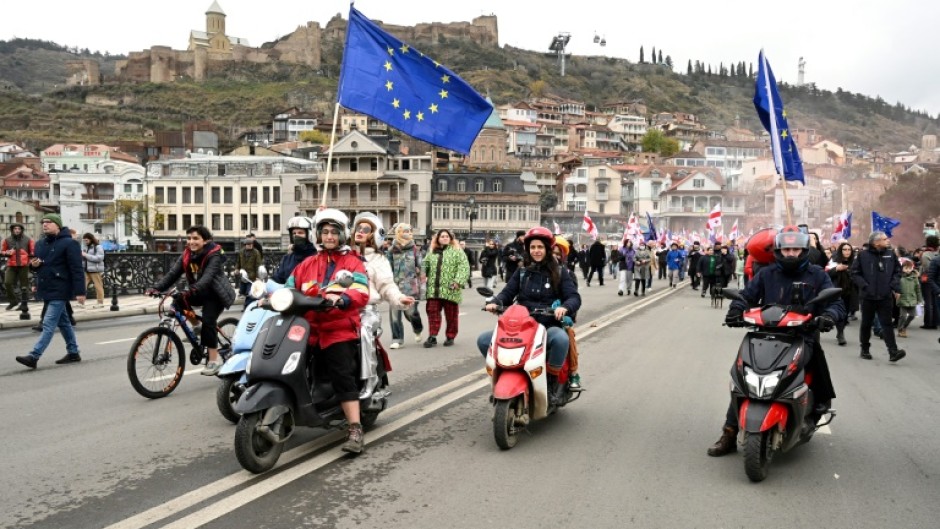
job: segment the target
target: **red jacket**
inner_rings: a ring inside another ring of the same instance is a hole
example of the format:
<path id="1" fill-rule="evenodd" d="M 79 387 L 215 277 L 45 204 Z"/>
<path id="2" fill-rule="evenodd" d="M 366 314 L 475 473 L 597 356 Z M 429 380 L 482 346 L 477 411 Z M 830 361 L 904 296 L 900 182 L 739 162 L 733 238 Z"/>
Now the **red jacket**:
<path id="1" fill-rule="evenodd" d="M 4 255 L 8 255 L 8 266 L 13 267 L 23 267 L 29 265 L 29 261 L 35 254 L 35 242 L 24 234 L 18 239 L 14 239 L 12 235 L 4 239 L 0 245 L 0 252 Z"/>
<path id="2" fill-rule="evenodd" d="M 309 344 L 324 349 L 336 343 L 359 339 L 360 311 L 367 304 L 369 297 L 368 277 L 363 263 L 358 254 L 348 250 L 334 251 L 323 250 L 308 258 L 295 268 L 288 283 L 302 292 L 306 291 L 315 284 L 319 284 L 321 295 L 327 293 L 342 293 L 347 303 L 342 309 L 336 309 L 325 312 L 310 312 L 304 316 L 311 325 Z M 338 272 L 344 270 L 354 273 L 352 286 L 345 287 L 333 282 Z"/>

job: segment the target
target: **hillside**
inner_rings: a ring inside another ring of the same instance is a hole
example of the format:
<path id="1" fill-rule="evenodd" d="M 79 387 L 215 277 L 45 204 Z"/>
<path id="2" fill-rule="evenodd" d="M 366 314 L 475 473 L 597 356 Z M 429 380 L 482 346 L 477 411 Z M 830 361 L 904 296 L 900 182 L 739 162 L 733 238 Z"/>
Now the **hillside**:
<path id="1" fill-rule="evenodd" d="M 318 70 L 287 64 L 264 65 L 244 64 L 212 70 L 205 83 L 141 84 L 107 84 L 96 87 L 61 87 L 65 76 L 65 61 L 96 56 L 72 52 L 54 44 L 20 40 L 0 43 L 0 140 L 24 140 L 34 149 L 60 141 L 82 142 L 144 139 L 146 130 L 178 129 L 187 119 L 214 122 L 225 146 L 230 146 L 241 131 L 268 123 L 273 113 L 292 106 L 329 112 L 334 100 L 341 49 L 330 50 L 324 57 L 325 65 Z M 566 77 L 560 77 L 555 56 L 520 49 L 483 47 L 467 41 L 440 41 L 433 43 L 417 43 L 421 50 L 450 67 L 497 104 L 520 101 L 531 94 L 534 87 L 541 83 L 545 92 L 585 102 L 589 109 L 615 100 L 644 99 L 650 112 L 675 111 L 695 113 L 708 127 L 719 129 L 730 126 L 739 115 L 743 125 L 755 130 L 760 127 L 751 101 L 754 81 L 747 76 L 733 77 L 700 73 L 688 75 L 676 73 L 661 65 L 635 64 L 622 59 L 576 56 L 569 58 Z M 897 151 L 919 142 L 922 134 L 940 132 L 940 122 L 924 114 L 851 92 L 828 92 L 809 87 L 781 87 L 792 127 L 812 128 L 849 146 L 857 145 L 880 150 Z M 114 57 L 98 56 L 103 75 L 113 71 Z"/>

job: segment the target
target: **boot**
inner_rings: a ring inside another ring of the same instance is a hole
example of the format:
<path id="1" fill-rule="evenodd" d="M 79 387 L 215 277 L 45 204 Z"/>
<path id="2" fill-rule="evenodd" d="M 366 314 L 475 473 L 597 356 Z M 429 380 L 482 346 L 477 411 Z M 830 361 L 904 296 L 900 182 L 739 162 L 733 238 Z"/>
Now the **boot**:
<path id="1" fill-rule="evenodd" d="M 722 434 L 718 441 L 706 451 L 708 455 L 714 457 L 719 457 L 737 451 L 737 438 L 738 430 L 735 428 L 726 426 L 723 430 Z"/>
<path id="2" fill-rule="evenodd" d="M 362 425 L 359 423 L 351 423 L 348 428 L 346 440 L 342 447 L 342 451 L 354 454 L 360 454 L 364 448 L 364 437 Z"/>
<path id="3" fill-rule="evenodd" d="M 844 330 L 838 330 L 836 338 L 837 338 L 837 342 L 839 346 L 844 346 L 847 344 L 847 340 L 845 338 L 844 334 Z"/>

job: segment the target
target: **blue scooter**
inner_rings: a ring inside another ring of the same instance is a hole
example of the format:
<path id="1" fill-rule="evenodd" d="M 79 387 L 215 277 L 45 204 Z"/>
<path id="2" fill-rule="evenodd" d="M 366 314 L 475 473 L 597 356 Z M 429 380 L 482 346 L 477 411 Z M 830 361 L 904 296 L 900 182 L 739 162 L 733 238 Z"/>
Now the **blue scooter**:
<path id="1" fill-rule="evenodd" d="M 220 369 L 217 375 L 221 381 L 216 394 L 217 406 L 223 417 L 234 424 L 238 423 L 241 415 L 233 409 L 244 391 L 247 380 L 246 369 L 250 361 L 252 347 L 264 322 L 272 316 L 278 315 L 278 312 L 270 310 L 265 304 L 267 295 L 284 286 L 269 279 L 266 284 L 257 279 L 253 284 L 250 295 L 257 299 L 247 306 L 239 322 L 232 339 L 232 354 Z"/>

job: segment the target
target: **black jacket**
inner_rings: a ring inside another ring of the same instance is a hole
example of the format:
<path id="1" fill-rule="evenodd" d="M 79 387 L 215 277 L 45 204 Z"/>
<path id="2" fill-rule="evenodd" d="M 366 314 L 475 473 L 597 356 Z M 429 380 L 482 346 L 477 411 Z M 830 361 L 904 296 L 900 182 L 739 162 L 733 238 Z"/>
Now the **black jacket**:
<path id="1" fill-rule="evenodd" d="M 805 269 L 796 274 L 791 275 L 786 273 L 776 264 L 771 264 L 763 267 L 740 293 L 748 303 L 735 299 L 731 304 L 731 310 L 747 310 L 748 304 L 753 307 L 764 304 L 790 304 L 793 299 L 793 286 L 796 282 L 804 284 L 802 295 L 804 302 L 809 301 L 824 289 L 833 287 L 831 280 L 826 272 L 816 265 L 808 264 Z M 840 297 L 821 307 L 808 307 L 815 316 L 826 314 L 835 321 L 843 321 L 846 315 L 845 307 Z"/>
<path id="2" fill-rule="evenodd" d="M 38 297 L 44 300 L 70 300 L 79 295 L 85 295 L 85 279 L 79 242 L 71 237 L 69 228 L 63 226 L 57 235 L 44 237 L 35 244 L 35 257 L 42 259 L 42 264 L 35 271 Z"/>
<path id="3" fill-rule="evenodd" d="M 900 293 L 900 267 L 898 259 L 891 250 L 878 251 L 873 248 L 868 248 L 867 250 L 861 251 L 853 262 L 850 270 L 853 281 L 859 288 L 859 295 L 861 299 L 872 300 L 883 300 L 890 299 L 894 293 Z"/>
<path id="4" fill-rule="evenodd" d="M 190 274 L 186 274 L 188 279 L 191 274 L 194 281 L 189 281 L 189 288 L 194 290 L 201 296 L 211 296 L 221 300 L 226 308 L 230 307 L 234 301 L 236 296 L 234 288 L 224 272 L 223 265 L 223 257 L 214 242 L 209 242 L 202 251 L 197 254 L 189 256 Z M 183 262 L 189 252 L 188 247 L 162 279 L 153 287 L 160 291 L 165 291 L 177 282 L 184 274 Z"/>
<path id="5" fill-rule="evenodd" d="M 494 302 L 506 306 L 516 302 L 530 309 L 537 308 L 550 308 L 555 300 L 559 300 L 572 319 L 581 305 L 581 299 L 576 286 L 566 268 L 560 267 L 560 282 L 557 291 L 551 287 L 551 280 L 547 270 L 540 267 L 531 267 L 527 268 L 519 268 L 515 274 L 511 277 L 504 288 L 495 298 Z M 561 322 L 550 316 L 539 316 L 535 319 L 545 326 L 561 326 Z"/>
<path id="6" fill-rule="evenodd" d="M 502 254 L 506 277 L 510 277 L 522 263 L 525 251 L 522 243 L 517 240 L 514 240 L 506 245 L 503 249 Z"/>
<path id="7" fill-rule="evenodd" d="M 479 260 L 482 276 L 485 278 L 493 277 L 497 275 L 498 264 L 500 255 L 500 251 L 496 248 L 485 247 L 480 254 Z"/>
<path id="8" fill-rule="evenodd" d="M 590 267 L 599 267 L 606 264 L 607 253 L 603 244 L 599 241 L 595 241 L 588 249 Z"/>

